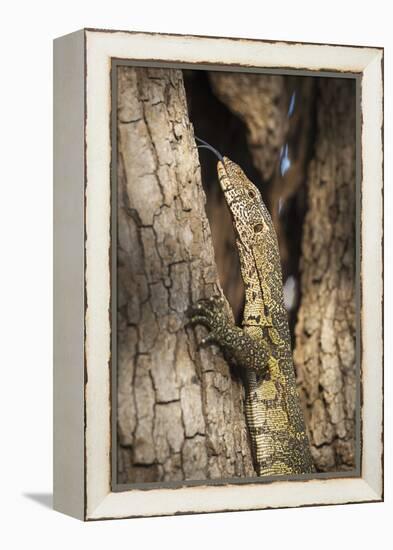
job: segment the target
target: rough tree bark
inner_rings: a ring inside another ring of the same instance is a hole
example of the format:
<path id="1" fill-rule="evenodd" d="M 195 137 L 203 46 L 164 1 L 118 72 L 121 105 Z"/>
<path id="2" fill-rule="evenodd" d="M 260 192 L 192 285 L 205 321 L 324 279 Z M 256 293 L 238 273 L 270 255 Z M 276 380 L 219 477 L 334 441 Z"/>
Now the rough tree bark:
<path id="1" fill-rule="evenodd" d="M 206 216 L 198 156 L 188 115 L 181 70 L 121 67 L 118 73 L 118 128 L 119 146 L 118 171 L 118 483 L 218 478 L 255 475 L 252 465 L 243 409 L 243 389 L 239 378 L 232 373 L 218 350 L 211 348 L 198 350 L 196 334 L 200 339 L 203 328 L 192 329 L 185 327 L 187 307 L 200 298 L 218 293 L 219 287 L 209 226 Z"/>
<path id="2" fill-rule="evenodd" d="M 307 423 L 309 427 L 314 460 L 319 470 L 326 471 L 350 469 L 354 467 L 355 429 L 355 399 L 356 395 L 355 376 L 355 153 L 355 85 L 353 80 L 324 78 L 319 81 L 317 105 L 317 130 L 314 157 L 309 167 L 308 184 L 308 208 L 304 225 L 301 262 L 301 302 L 296 329 L 296 348 L 294 354 Z"/>

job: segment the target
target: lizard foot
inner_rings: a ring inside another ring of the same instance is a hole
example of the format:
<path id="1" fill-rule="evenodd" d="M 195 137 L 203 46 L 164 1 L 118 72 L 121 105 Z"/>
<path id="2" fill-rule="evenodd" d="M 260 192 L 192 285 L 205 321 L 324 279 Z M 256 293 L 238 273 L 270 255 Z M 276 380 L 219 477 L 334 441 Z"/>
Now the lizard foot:
<path id="1" fill-rule="evenodd" d="M 188 312 L 189 320 L 187 324 L 193 326 L 198 325 L 202 325 L 208 330 L 208 334 L 200 343 L 200 345 L 205 345 L 209 343 L 213 343 L 222 344 L 224 335 L 230 324 L 230 322 L 224 310 L 224 301 L 222 297 L 210 297 L 212 298 L 199 300 L 196 306 L 191 307 Z"/>
<path id="2" fill-rule="evenodd" d="M 201 341 L 199 347 L 211 343 L 217 344 L 224 353 L 224 356 L 234 361 L 239 365 L 245 368 L 255 369 L 264 374 L 266 372 L 269 356 L 269 350 L 262 338 L 258 338 L 252 337 L 234 324 L 225 311 L 224 306 L 224 301 L 222 298 L 212 297 L 214 298 L 200 300 L 196 305 L 190 308 L 188 312 L 189 320 L 187 324 L 192 326 L 201 325 L 207 329 L 208 333 L 206 337 Z"/>

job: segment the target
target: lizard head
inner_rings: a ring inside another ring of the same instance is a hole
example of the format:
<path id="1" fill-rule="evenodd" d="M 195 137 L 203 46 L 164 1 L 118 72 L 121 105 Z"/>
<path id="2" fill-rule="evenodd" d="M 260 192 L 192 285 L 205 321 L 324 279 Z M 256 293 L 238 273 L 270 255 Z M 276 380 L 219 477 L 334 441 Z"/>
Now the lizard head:
<path id="1" fill-rule="evenodd" d="M 258 189 L 247 177 L 242 169 L 235 162 L 224 156 L 207 142 L 197 137 L 194 138 L 199 142 L 198 148 L 204 148 L 213 152 L 218 159 L 217 168 L 219 181 L 227 204 L 230 210 L 238 244 L 250 250 L 253 246 L 258 244 L 271 233 L 272 221 Z"/>
<path id="2" fill-rule="evenodd" d="M 218 161 L 217 166 L 218 178 L 228 206 L 232 216 L 233 223 L 237 237 L 243 246 L 249 249 L 263 240 L 269 233 L 272 222 L 268 211 L 263 201 L 259 190 L 247 177 L 241 168 L 227 157 L 224 156 Z"/>

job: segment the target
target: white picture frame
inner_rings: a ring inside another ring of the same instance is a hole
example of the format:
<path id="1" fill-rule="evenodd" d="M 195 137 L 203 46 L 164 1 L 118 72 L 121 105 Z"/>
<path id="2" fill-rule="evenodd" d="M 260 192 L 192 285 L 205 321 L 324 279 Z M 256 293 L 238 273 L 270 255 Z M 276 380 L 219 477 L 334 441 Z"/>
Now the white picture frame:
<path id="1" fill-rule="evenodd" d="M 55 40 L 54 51 L 55 226 L 54 433 L 54 506 L 56 510 L 84 520 L 149 516 L 379 501 L 383 500 L 383 260 L 382 251 L 383 229 L 383 52 L 381 48 L 296 43 L 85 29 Z M 111 172 L 111 63 L 113 59 L 129 59 L 141 64 L 145 61 L 160 63 L 211 64 L 215 66 L 250 67 L 287 73 L 302 71 L 311 74 L 348 73 L 358 75 L 360 84 L 361 156 L 360 204 L 361 342 L 361 467 L 359 477 L 316 478 L 304 481 L 279 480 L 267 483 L 197 485 L 168 488 L 131 489 L 113 492 L 111 482 L 111 337 L 110 316 L 111 278 L 110 274 Z"/>

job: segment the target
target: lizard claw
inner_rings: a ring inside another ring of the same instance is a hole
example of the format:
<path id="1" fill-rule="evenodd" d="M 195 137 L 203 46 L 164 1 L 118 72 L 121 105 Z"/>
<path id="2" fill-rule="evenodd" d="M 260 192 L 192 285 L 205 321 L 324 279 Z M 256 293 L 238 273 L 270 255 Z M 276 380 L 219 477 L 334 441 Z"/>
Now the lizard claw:
<path id="1" fill-rule="evenodd" d="M 211 322 L 206 316 L 200 315 L 193 315 L 188 321 L 186 324 L 192 326 L 197 325 L 199 324 L 204 326 L 209 329 L 211 329 Z"/>
<path id="2" fill-rule="evenodd" d="M 198 316 L 204 316 L 210 318 L 212 317 L 212 311 L 206 306 L 208 305 L 203 305 L 202 303 L 198 303 L 197 305 L 190 308 L 187 312 L 188 316 L 192 318 L 193 317 Z"/>
<path id="3" fill-rule="evenodd" d="M 200 341 L 199 347 L 205 346 L 208 344 L 213 343 L 215 342 L 215 338 L 213 334 L 211 333 L 210 333 Z"/>
<path id="4" fill-rule="evenodd" d="M 200 350 L 209 345 L 210 344 L 217 344 L 217 340 L 213 333 L 210 333 L 200 341 L 197 347 L 198 350 Z"/>

